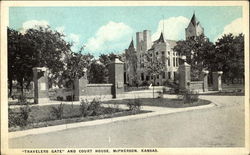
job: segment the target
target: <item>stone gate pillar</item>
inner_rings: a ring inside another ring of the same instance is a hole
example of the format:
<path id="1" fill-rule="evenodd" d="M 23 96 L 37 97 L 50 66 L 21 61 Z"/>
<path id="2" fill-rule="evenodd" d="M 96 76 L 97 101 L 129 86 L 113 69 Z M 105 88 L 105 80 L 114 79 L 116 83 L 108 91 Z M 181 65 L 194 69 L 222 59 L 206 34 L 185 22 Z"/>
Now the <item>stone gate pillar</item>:
<path id="1" fill-rule="evenodd" d="M 84 76 L 79 79 L 78 78 L 74 80 L 74 91 L 73 89 L 74 95 L 74 101 L 79 101 L 81 97 L 81 96 L 85 96 L 87 92 L 87 86 L 88 82 L 87 75 L 87 69 L 84 70 L 85 72 Z"/>
<path id="2" fill-rule="evenodd" d="M 205 70 L 204 71 L 203 69 L 202 74 L 203 80 L 202 78 L 203 82 L 203 91 L 206 92 L 208 91 L 208 75 L 209 71 Z"/>
<path id="3" fill-rule="evenodd" d="M 35 67 L 31 70 L 33 70 L 33 74 L 34 90 L 34 101 L 36 104 L 45 103 L 49 101 L 48 86 L 48 68 L 44 67 Z"/>
<path id="4" fill-rule="evenodd" d="M 120 96 L 124 91 L 124 63 L 122 62 L 117 58 L 115 58 L 115 60 L 110 63 L 109 66 L 109 83 L 113 84 L 111 92 L 112 92 L 113 99 L 114 98 L 116 98 Z"/>
<path id="5" fill-rule="evenodd" d="M 184 58 L 183 57 L 184 63 L 179 66 L 179 85 L 180 91 L 182 91 L 188 89 L 189 89 L 190 84 L 191 80 L 191 67 L 190 65 L 186 63 L 186 59 Z"/>
<path id="6" fill-rule="evenodd" d="M 218 72 L 214 72 L 212 73 L 213 83 L 213 90 L 217 91 L 221 91 L 222 89 L 222 84 L 221 77 L 223 73 L 222 71 L 216 71 Z"/>

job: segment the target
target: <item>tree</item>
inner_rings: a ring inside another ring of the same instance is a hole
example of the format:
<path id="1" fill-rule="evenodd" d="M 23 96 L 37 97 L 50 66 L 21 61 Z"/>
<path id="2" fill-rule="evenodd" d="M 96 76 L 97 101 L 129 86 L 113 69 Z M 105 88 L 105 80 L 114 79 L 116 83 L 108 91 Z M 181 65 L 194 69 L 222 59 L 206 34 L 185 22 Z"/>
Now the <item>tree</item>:
<path id="1" fill-rule="evenodd" d="M 29 29 L 23 34 L 15 30 L 8 28 L 8 73 L 10 93 L 11 96 L 12 82 L 13 80 L 17 80 L 21 88 L 22 95 L 24 87 L 28 87 L 33 78 L 33 74 L 32 69 L 34 67 L 48 67 L 50 72 L 49 77 L 50 81 L 53 81 L 59 77 L 64 66 L 63 61 L 63 56 L 69 52 L 72 45 L 68 43 L 63 39 L 64 35 L 52 30 L 49 28 L 44 28 L 40 27 L 36 29 Z"/>
<path id="2" fill-rule="evenodd" d="M 223 71 L 223 79 L 228 81 L 230 80 L 233 84 L 235 79 L 244 79 L 244 38 L 243 34 L 239 34 L 238 36 L 235 36 L 231 34 L 228 34 L 221 37 L 216 43 L 216 51 L 215 60 L 217 68 L 215 69 Z"/>
<path id="3" fill-rule="evenodd" d="M 132 46 L 128 49 L 127 49 L 124 56 L 126 60 L 126 66 L 127 64 L 126 68 L 127 67 L 126 69 L 129 73 L 129 77 L 132 81 L 132 84 L 133 86 L 138 85 L 137 70 L 137 65 L 138 61 L 136 52 L 134 47 Z"/>
<path id="4" fill-rule="evenodd" d="M 120 61 L 121 59 L 122 61 L 122 55 L 117 54 L 113 53 L 108 53 L 110 54 L 101 54 L 99 58 L 99 62 L 101 63 L 98 63 L 104 66 L 102 67 L 99 65 L 97 66 L 99 67 L 94 69 L 98 69 L 98 70 L 95 70 L 97 71 L 91 73 L 91 77 L 95 77 L 99 75 L 98 71 L 99 72 L 101 72 L 104 74 L 102 75 L 98 78 L 102 78 L 97 81 L 104 81 L 102 82 L 107 83 L 109 78 L 109 65 L 114 59 L 118 57 Z M 99 68 L 100 70 L 102 68 L 104 70 L 100 71 Z"/>
<path id="5" fill-rule="evenodd" d="M 152 77 L 153 77 L 153 99 L 154 97 L 154 89 L 156 78 L 156 76 L 159 76 L 165 69 L 166 71 L 166 67 L 164 61 L 164 57 L 160 57 L 156 56 L 154 51 L 146 51 L 144 55 L 144 62 L 141 64 L 144 66 L 147 73 L 149 75 Z"/>
<path id="6" fill-rule="evenodd" d="M 62 73 L 62 75 L 60 79 L 60 83 L 62 84 L 65 83 L 64 86 L 73 90 L 75 89 L 74 86 L 74 80 L 78 79 L 82 77 L 86 74 L 86 68 L 87 70 L 90 66 L 93 56 L 94 55 L 88 54 L 82 54 L 82 53 L 84 49 L 82 46 L 78 52 L 78 53 L 71 52 L 67 54 L 65 60 L 64 59 L 65 65 L 65 67 Z M 71 98 L 73 102 L 73 92 L 72 90 L 72 94 Z"/>
<path id="7" fill-rule="evenodd" d="M 98 60 L 94 60 L 91 64 L 89 68 L 89 72 L 88 77 L 90 83 L 107 83 L 108 81 L 108 73 L 104 65 Z"/>
<path id="8" fill-rule="evenodd" d="M 182 40 L 177 42 L 177 44 L 174 48 L 174 50 L 178 52 L 181 56 L 184 55 L 186 56 L 187 60 L 186 60 L 191 66 L 191 76 L 192 80 L 200 80 L 200 77 L 202 70 L 209 70 L 210 72 L 215 69 L 214 57 L 215 55 L 215 45 L 211 42 L 204 36 L 202 35 L 195 38 L 190 38 L 186 40 Z"/>

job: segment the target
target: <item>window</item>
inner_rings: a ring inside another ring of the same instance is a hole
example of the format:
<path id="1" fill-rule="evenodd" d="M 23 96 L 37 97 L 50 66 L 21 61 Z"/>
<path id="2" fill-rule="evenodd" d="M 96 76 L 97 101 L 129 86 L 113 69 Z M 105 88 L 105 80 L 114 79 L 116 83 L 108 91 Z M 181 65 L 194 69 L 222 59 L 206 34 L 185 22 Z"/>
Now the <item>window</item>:
<path id="1" fill-rule="evenodd" d="M 165 79 L 165 72 L 162 72 L 162 78 Z"/>
<path id="2" fill-rule="evenodd" d="M 175 57 L 173 57 L 173 65 L 175 68 Z"/>
<path id="3" fill-rule="evenodd" d="M 159 79 L 159 75 L 157 75 L 157 79 Z"/>
<path id="4" fill-rule="evenodd" d="M 168 66 L 170 66 L 170 59 L 168 58 L 167 62 L 168 60 Z"/>
<path id="5" fill-rule="evenodd" d="M 149 81 L 150 78 L 147 74 L 146 79 L 146 81 Z"/>
<path id="6" fill-rule="evenodd" d="M 177 78 L 177 74 L 178 73 L 174 72 L 174 80 L 178 79 Z"/>
<path id="7" fill-rule="evenodd" d="M 141 80 L 144 81 L 144 75 L 145 74 L 141 73 Z"/>
<path id="8" fill-rule="evenodd" d="M 168 72 L 168 79 L 171 79 L 171 72 Z"/>
<path id="9" fill-rule="evenodd" d="M 165 53 L 166 52 L 162 51 L 162 55 L 165 55 Z"/>

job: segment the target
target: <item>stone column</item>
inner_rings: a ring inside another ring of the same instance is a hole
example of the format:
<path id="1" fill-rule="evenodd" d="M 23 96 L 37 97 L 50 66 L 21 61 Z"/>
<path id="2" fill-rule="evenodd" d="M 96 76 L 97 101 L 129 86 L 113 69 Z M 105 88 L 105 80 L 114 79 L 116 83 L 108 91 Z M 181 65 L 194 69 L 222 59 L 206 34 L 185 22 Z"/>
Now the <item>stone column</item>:
<path id="1" fill-rule="evenodd" d="M 79 79 L 78 78 L 74 80 L 74 91 L 73 89 L 74 95 L 74 100 L 76 101 L 80 101 L 81 97 L 81 96 L 85 96 L 87 93 L 87 86 L 88 82 L 87 75 L 87 69 L 85 69 L 85 73 L 84 76 Z"/>
<path id="2" fill-rule="evenodd" d="M 213 90 L 217 91 L 221 91 L 222 89 L 222 84 L 221 77 L 223 73 L 222 71 L 216 71 L 218 72 L 214 72 L 212 73 L 213 81 Z"/>
<path id="3" fill-rule="evenodd" d="M 186 63 L 185 58 L 184 59 L 183 58 L 184 62 L 183 64 L 179 66 L 179 87 L 180 91 L 182 91 L 188 89 L 189 89 L 190 84 L 191 80 L 191 74 L 190 76 L 191 67 L 190 65 Z"/>
<path id="4" fill-rule="evenodd" d="M 124 71 L 124 63 L 122 62 L 117 58 L 115 58 L 115 60 L 110 63 L 109 66 L 109 81 L 112 85 L 113 84 L 111 93 L 112 91 L 113 98 L 117 98 L 117 97 L 121 96 L 121 95 L 124 91 L 124 75 L 123 77 Z"/>
<path id="5" fill-rule="evenodd" d="M 208 90 L 208 75 L 209 71 L 205 70 L 202 71 L 203 83 L 203 92 L 207 92 Z"/>
<path id="6" fill-rule="evenodd" d="M 48 86 L 48 69 L 45 67 L 35 67 L 31 70 L 33 70 L 33 74 L 34 90 L 34 101 L 36 104 L 45 103 L 49 101 Z"/>

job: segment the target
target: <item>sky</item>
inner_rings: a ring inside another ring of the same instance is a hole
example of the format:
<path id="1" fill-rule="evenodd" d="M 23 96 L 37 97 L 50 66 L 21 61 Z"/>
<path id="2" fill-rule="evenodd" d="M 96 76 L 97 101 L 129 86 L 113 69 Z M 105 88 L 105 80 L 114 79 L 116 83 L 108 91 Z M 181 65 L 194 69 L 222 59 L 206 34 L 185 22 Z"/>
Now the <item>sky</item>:
<path id="1" fill-rule="evenodd" d="M 97 56 L 102 53 L 108 53 L 112 52 L 116 53 L 120 53 L 128 47 L 133 37 L 135 41 L 135 33 L 150 29 L 153 41 L 159 38 L 161 32 L 164 30 L 164 35 L 166 39 L 175 40 L 185 40 L 185 28 L 187 27 L 194 12 L 198 20 L 204 28 L 205 34 L 213 43 L 224 34 L 232 33 L 236 35 L 243 31 L 242 6 L 187 6 L 130 6 L 119 7 L 117 6 L 109 7 L 94 7 L 10 7 L 9 12 L 9 27 L 19 31 L 25 34 L 25 30 L 39 26 L 45 27 L 49 26 L 53 29 L 65 34 L 65 40 L 75 43 L 71 50 L 76 51 L 82 46 L 85 45 L 85 51 Z"/>

